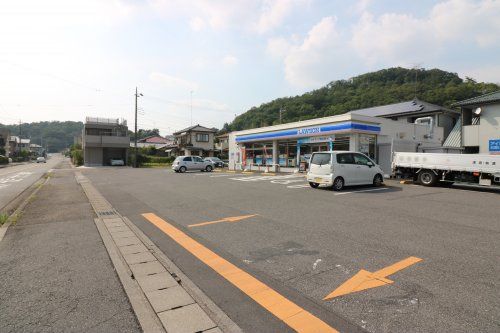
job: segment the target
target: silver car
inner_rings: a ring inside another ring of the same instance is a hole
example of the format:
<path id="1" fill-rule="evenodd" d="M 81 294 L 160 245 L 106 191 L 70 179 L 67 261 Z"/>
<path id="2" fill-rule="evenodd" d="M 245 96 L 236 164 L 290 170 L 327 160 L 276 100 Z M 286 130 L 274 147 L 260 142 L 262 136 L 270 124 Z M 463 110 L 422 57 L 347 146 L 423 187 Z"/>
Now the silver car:
<path id="1" fill-rule="evenodd" d="M 211 172 L 214 168 L 213 162 L 209 161 L 204 161 L 201 157 L 197 156 L 178 156 L 174 161 L 172 165 L 172 169 L 176 172 L 181 172 L 181 173 L 185 172 L 189 170 L 197 170 Z"/>

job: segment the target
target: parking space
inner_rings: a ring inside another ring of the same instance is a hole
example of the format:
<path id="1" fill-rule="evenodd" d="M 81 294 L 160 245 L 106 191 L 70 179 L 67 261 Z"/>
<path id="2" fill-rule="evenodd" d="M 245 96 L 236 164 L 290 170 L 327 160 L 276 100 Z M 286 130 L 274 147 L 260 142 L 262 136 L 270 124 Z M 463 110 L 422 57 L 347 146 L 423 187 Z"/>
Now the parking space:
<path id="1" fill-rule="evenodd" d="M 334 327 L 341 321 L 331 318 L 342 318 L 371 332 L 464 331 L 495 332 L 499 325 L 498 309 L 500 304 L 497 298 L 499 267 L 495 264 L 500 253 L 497 240 L 500 234 L 498 194 L 444 187 L 431 188 L 401 184 L 397 181 L 387 179 L 384 187 L 363 186 L 346 188 L 338 192 L 324 188 L 312 189 L 301 174 L 278 175 L 190 172 L 178 175 L 166 170 L 143 170 L 124 169 L 101 172 L 89 171 L 89 177 L 120 212 L 129 217 L 158 243 L 190 277 L 230 315 L 241 320 L 240 324 L 247 328 L 256 323 L 243 322 L 237 306 L 246 307 L 245 299 L 238 298 L 238 306 L 230 300 L 237 299 L 230 286 L 221 287 L 220 276 L 212 276 L 200 266 L 203 262 L 191 262 L 175 244 L 170 243 L 147 225 L 141 214 L 151 212 L 183 231 L 217 254 Z M 260 318 L 259 325 L 260 331 L 266 331 L 266 319 Z"/>
<path id="2" fill-rule="evenodd" d="M 315 189 L 311 188 L 309 184 L 305 178 L 305 174 L 275 174 L 269 175 L 258 173 L 250 173 L 246 174 L 240 173 L 225 173 L 221 172 L 213 173 L 197 172 L 183 174 L 182 176 L 203 177 L 213 179 L 213 181 L 225 182 L 227 181 L 240 183 L 244 186 L 249 183 L 261 184 L 266 187 L 269 184 L 278 185 L 279 188 L 290 190 L 331 191 L 333 196 L 372 192 L 378 192 L 382 193 L 387 192 L 400 191 L 400 188 L 387 184 L 383 186 L 375 188 L 371 186 L 355 186 L 347 187 L 341 191 L 333 191 L 328 187 L 321 186 Z M 389 180 L 387 183 L 393 184 L 397 184 L 397 182 Z"/>

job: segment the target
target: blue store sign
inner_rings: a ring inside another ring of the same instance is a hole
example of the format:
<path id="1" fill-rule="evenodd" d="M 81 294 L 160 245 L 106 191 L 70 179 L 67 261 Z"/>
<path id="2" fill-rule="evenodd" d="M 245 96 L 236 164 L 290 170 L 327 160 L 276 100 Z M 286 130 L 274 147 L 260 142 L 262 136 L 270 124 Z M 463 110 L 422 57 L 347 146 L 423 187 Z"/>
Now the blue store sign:
<path id="1" fill-rule="evenodd" d="M 369 133 L 380 133 L 380 126 L 370 125 L 352 122 L 343 122 L 343 123 L 305 128 L 284 130 L 272 132 L 252 134 L 239 136 L 236 138 L 236 142 L 241 142 L 256 141 L 270 139 L 297 138 L 319 135 L 332 134 L 338 132 L 346 132 L 353 131 Z"/>
<path id="2" fill-rule="evenodd" d="M 500 139 L 496 139 L 492 140 L 489 140 L 489 151 L 493 153 L 500 153 Z"/>

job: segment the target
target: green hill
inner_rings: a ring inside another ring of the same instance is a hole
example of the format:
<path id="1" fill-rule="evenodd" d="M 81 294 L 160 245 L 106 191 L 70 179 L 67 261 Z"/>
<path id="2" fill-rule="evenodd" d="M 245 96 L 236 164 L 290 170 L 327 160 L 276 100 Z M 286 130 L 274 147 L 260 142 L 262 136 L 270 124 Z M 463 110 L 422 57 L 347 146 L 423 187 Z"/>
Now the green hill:
<path id="1" fill-rule="evenodd" d="M 421 99 L 428 102 L 449 107 L 454 102 L 500 89 L 499 85 L 492 83 L 479 83 L 470 78 L 462 79 L 457 74 L 437 69 L 408 69 L 397 67 L 382 70 L 357 76 L 347 80 L 334 81 L 319 89 L 294 97 L 280 98 L 253 108 L 235 118 L 232 123 L 224 125 L 223 131 L 230 131 L 247 129 L 270 125 L 279 124 L 279 110 L 283 107 L 282 119 L 283 123 L 341 114 L 352 110 L 400 102 L 413 99 L 416 95 Z M 417 73 L 417 85 L 414 84 Z"/>
<path id="2" fill-rule="evenodd" d="M 49 152 L 57 152 L 72 145 L 74 141 L 74 137 L 82 134 L 83 124 L 82 122 L 67 121 L 62 122 L 56 121 L 45 121 L 43 122 L 25 123 L 14 125 L 4 125 L 0 124 L 0 127 L 5 127 L 9 129 L 12 135 L 17 135 L 21 134 L 23 138 L 31 138 L 31 143 L 39 144 L 43 142 L 43 146 L 47 145 Z"/>

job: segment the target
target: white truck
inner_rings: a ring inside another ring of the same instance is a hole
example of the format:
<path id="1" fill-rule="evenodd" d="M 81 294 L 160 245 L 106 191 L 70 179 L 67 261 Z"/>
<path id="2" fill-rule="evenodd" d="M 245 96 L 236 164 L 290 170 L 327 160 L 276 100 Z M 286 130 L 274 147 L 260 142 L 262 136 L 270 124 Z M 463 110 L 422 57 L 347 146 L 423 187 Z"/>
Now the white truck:
<path id="1" fill-rule="evenodd" d="M 403 152 L 395 152 L 393 155 L 392 166 L 393 176 L 406 179 L 411 178 L 416 181 L 425 186 L 433 186 L 440 182 L 445 182 L 470 185 L 477 185 L 500 188 L 500 155 L 470 154 L 409 153 Z"/>

